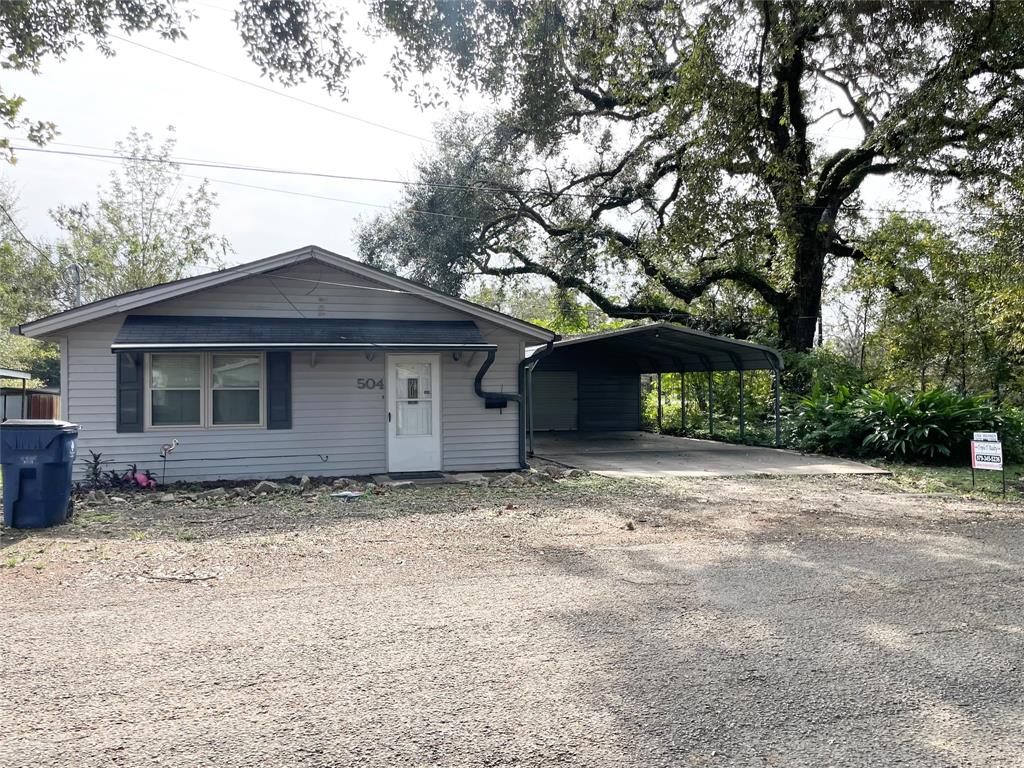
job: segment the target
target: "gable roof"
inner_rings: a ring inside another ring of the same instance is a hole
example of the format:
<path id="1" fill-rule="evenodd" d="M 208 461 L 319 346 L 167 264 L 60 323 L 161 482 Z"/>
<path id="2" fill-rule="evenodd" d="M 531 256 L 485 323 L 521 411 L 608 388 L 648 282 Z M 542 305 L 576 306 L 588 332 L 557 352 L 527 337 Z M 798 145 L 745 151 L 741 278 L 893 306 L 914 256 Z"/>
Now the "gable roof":
<path id="1" fill-rule="evenodd" d="M 556 337 L 552 331 L 469 301 L 448 295 L 423 285 L 313 245 L 228 268 L 132 291 L 96 301 L 17 326 L 11 332 L 30 337 L 45 337 L 72 326 L 143 307 L 308 261 L 316 261 L 383 285 L 493 323 L 532 338 L 547 342 Z"/>

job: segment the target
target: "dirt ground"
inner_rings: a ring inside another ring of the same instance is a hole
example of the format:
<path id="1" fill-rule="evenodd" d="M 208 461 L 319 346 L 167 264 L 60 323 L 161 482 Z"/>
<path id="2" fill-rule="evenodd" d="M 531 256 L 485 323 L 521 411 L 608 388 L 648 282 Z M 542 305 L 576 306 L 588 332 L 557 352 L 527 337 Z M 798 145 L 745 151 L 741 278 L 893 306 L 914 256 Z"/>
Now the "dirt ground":
<path id="1" fill-rule="evenodd" d="M 3 531 L 0 576 L 3 624 L 0 634 L 0 765 L 9 766 L 870 766 L 1024 766 L 1024 506 L 902 492 L 882 478 L 758 478 L 621 481 L 585 476 L 539 487 L 404 489 L 346 504 L 321 496 L 193 506 L 132 503 L 82 509 L 75 523 L 39 533 Z"/>

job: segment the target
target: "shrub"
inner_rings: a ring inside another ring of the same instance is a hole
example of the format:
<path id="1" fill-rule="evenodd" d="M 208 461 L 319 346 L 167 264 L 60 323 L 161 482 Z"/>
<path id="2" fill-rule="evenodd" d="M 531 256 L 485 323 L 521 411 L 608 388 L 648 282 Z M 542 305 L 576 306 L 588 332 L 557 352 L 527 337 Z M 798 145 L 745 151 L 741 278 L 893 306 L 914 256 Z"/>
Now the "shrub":
<path id="1" fill-rule="evenodd" d="M 790 444 L 803 450 L 857 457 L 872 457 L 893 460 L 939 463 L 963 463 L 969 455 L 969 442 L 974 431 L 995 431 L 1001 434 L 1006 460 L 1017 461 L 1024 453 L 1024 421 L 1017 410 L 999 407 L 988 395 L 967 396 L 936 388 L 913 396 L 867 388 L 857 393 L 840 385 L 833 394 L 817 393 L 801 399 L 790 415 L 788 430 Z"/>
<path id="2" fill-rule="evenodd" d="M 839 352 L 827 346 L 817 347 L 806 353 L 783 352 L 785 366 L 783 372 L 783 383 L 786 391 L 800 394 L 835 393 L 842 387 L 858 390 L 867 384 L 864 372 Z"/>

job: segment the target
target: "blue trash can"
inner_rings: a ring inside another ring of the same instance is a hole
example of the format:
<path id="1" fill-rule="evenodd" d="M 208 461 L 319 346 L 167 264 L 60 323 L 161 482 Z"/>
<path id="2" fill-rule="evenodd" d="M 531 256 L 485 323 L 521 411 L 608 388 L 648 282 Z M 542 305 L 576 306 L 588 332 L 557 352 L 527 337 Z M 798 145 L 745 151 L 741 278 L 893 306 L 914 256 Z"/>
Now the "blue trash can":
<path id="1" fill-rule="evenodd" d="M 2 468 L 4 525 L 15 528 L 38 528 L 47 527 L 64 522 L 67 518 L 72 485 L 71 479 L 78 432 L 78 425 L 58 420 L 8 420 L 0 424 L 0 464 Z"/>

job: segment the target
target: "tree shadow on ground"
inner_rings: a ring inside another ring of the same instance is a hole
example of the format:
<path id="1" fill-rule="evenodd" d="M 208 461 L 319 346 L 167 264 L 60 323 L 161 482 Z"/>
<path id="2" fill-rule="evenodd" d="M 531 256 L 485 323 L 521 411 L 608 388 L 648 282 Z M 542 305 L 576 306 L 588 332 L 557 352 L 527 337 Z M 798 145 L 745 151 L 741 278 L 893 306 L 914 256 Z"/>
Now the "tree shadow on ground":
<path id="1" fill-rule="evenodd" d="M 592 552 L 581 564 L 578 558 L 552 559 L 593 578 L 617 582 L 616 600 L 594 600 L 560 616 L 588 661 L 587 673 L 577 677 L 578 695 L 615 720 L 620 750 L 641 765 L 851 765 L 896 764 L 921 765 L 1012 764 L 1019 760 L 1024 699 L 1020 684 L 1020 661 L 1024 653 L 1024 527 L 1014 520 L 956 521 L 941 527 L 859 519 L 839 524 L 806 518 L 801 530 L 739 530 L 732 537 Z M 623 595 L 631 602 L 628 631 L 623 631 Z"/>

